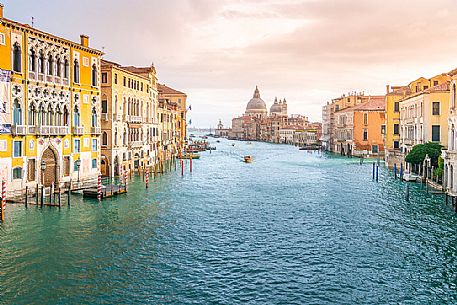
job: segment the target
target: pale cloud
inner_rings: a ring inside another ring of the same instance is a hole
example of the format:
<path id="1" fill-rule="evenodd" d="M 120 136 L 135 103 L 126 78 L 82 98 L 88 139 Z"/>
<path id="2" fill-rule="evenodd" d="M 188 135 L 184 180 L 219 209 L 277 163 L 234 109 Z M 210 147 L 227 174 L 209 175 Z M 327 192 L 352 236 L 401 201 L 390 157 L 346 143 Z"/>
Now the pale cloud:
<path id="1" fill-rule="evenodd" d="M 76 6 L 73 2 L 61 0 L 34 1 L 18 0 L 4 0 L 6 16 L 27 23 L 33 13 L 39 28 L 76 40 L 83 31 L 91 36 L 91 45 L 105 50 L 107 58 L 124 64 L 147 65 L 154 61 L 161 81 L 187 93 L 193 106 L 192 115 L 194 124 L 201 126 L 215 125 L 220 117 L 227 124 L 232 116 L 241 114 L 256 85 L 260 86 L 262 97 L 270 105 L 275 96 L 287 98 L 291 112 L 308 115 L 315 120 L 320 119 L 322 105 L 327 101 L 348 91 L 356 90 L 374 94 L 384 94 L 385 84 L 405 84 L 420 76 L 430 77 L 457 67 L 456 15 L 457 7 L 454 0 L 423 1 L 327 0 L 155 0 L 123 0 L 80 0 Z"/>

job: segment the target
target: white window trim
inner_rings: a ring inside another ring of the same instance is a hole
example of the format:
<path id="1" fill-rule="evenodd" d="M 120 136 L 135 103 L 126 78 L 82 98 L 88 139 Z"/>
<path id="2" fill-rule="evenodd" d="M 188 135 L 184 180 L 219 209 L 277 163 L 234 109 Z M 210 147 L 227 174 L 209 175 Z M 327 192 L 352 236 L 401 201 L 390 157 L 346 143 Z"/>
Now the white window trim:
<path id="1" fill-rule="evenodd" d="M 0 45 L 6 45 L 6 37 L 4 33 L 0 33 Z"/>

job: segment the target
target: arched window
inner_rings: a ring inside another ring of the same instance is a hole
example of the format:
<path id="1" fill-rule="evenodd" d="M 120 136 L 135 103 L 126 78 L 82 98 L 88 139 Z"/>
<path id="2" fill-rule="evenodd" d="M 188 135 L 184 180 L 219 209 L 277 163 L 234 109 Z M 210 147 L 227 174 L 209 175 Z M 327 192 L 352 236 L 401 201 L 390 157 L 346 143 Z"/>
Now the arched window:
<path id="1" fill-rule="evenodd" d="M 92 86 L 97 86 L 97 66 L 94 64 L 92 67 Z"/>
<path id="2" fill-rule="evenodd" d="M 92 125 L 90 126 L 94 127 L 97 127 L 97 114 L 96 109 L 94 106 L 92 109 Z"/>
<path id="3" fill-rule="evenodd" d="M 52 108 L 51 104 L 49 104 L 47 109 L 46 124 L 46 125 L 50 126 L 53 125 L 53 120 L 54 112 Z"/>
<path id="4" fill-rule="evenodd" d="M 52 56 L 53 55 L 49 55 L 48 60 L 48 69 L 47 74 L 49 75 L 53 75 L 54 64 L 54 60 Z"/>
<path id="5" fill-rule="evenodd" d="M 108 97 L 104 96 L 102 98 L 101 106 L 102 110 L 101 108 L 102 111 L 101 112 L 105 114 L 108 113 L 108 102 L 106 98 Z"/>
<path id="6" fill-rule="evenodd" d="M 13 70 L 16 72 L 20 72 L 22 71 L 21 66 L 22 61 L 21 54 L 21 48 L 19 44 L 17 43 L 15 43 L 13 49 Z"/>
<path id="7" fill-rule="evenodd" d="M 56 68 L 56 72 L 55 74 L 59 77 L 61 77 L 61 67 L 62 69 L 61 65 L 62 67 L 61 63 L 61 59 L 59 57 L 57 60 Z"/>
<path id="8" fill-rule="evenodd" d="M 35 72 L 36 68 L 36 53 L 34 49 L 32 49 L 30 50 L 29 61 L 29 71 Z"/>
<path id="9" fill-rule="evenodd" d="M 67 106 L 65 104 L 63 114 L 63 124 L 64 126 L 68 126 L 69 124 L 68 120 L 69 118 L 69 114 Z"/>
<path id="10" fill-rule="evenodd" d="M 124 129 L 123 140 L 123 145 L 127 145 L 127 131 L 128 130 Z"/>
<path id="11" fill-rule="evenodd" d="M 46 116 L 44 105 L 42 102 L 39 106 L 38 111 L 38 126 L 45 125 L 45 114 Z"/>
<path id="12" fill-rule="evenodd" d="M 108 144 L 108 137 L 107 132 L 103 132 L 102 139 L 102 144 L 103 146 L 107 146 Z"/>
<path id="13" fill-rule="evenodd" d="M 79 85 L 80 79 L 80 70 L 79 63 L 77 59 L 75 59 L 74 64 L 74 83 L 78 83 Z"/>
<path id="14" fill-rule="evenodd" d="M 21 107 L 18 100 L 16 99 L 13 104 L 13 125 L 22 125 L 22 114 Z"/>
<path id="15" fill-rule="evenodd" d="M 80 125 L 80 115 L 79 110 L 77 106 L 75 106 L 74 109 L 74 125 L 77 127 L 81 126 Z"/>
<path id="16" fill-rule="evenodd" d="M 42 51 L 40 51 L 40 54 L 38 60 L 38 72 L 42 74 L 46 73 L 45 72 L 44 61 L 44 55 Z"/>
<path id="17" fill-rule="evenodd" d="M 30 104 L 29 108 L 28 119 L 28 124 L 32 126 L 35 126 L 36 124 L 36 109 L 34 105 L 35 104 Z"/>
<path id="18" fill-rule="evenodd" d="M 68 79 L 69 75 L 69 63 L 68 59 L 65 59 L 64 64 L 64 78 L 67 79 Z"/>
<path id="19" fill-rule="evenodd" d="M 115 113 L 118 113 L 118 99 L 117 94 L 115 97 L 114 110 Z"/>
<path id="20" fill-rule="evenodd" d="M 118 136 L 117 128 L 115 129 L 114 140 L 114 145 L 117 146 L 118 144 L 118 138 L 117 140 Z"/>

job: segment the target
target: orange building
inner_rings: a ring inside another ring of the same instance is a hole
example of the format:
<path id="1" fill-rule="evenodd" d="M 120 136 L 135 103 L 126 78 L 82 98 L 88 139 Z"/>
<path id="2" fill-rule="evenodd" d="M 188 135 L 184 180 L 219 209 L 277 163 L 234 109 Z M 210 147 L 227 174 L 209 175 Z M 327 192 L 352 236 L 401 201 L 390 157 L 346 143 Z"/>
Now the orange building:
<path id="1" fill-rule="evenodd" d="M 373 97 L 368 101 L 359 105 L 345 109 L 335 114 L 336 128 L 336 140 L 338 144 L 338 152 L 344 155 L 373 155 L 384 154 L 384 141 L 383 136 L 385 128 L 385 101 L 384 97 Z"/>

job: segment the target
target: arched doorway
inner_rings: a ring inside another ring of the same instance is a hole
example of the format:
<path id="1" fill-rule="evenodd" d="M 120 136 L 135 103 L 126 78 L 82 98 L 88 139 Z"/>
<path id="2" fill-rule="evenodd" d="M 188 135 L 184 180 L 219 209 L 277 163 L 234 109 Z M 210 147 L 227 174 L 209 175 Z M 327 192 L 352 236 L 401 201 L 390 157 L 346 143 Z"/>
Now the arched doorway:
<path id="1" fill-rule="evenodd" d="M 134 156 L 134 168 L 137 169 L 139 168 L 139 161 L 140 157 L 138 153 L 137 152 Z"/>
<path id="2" fill-rule="evenodd" d="M 102 155 L 101 158 L 101 172 L 102 176 L 109 176 L 109 166 L 108 161 L 105 155 Z"/>
<path id="3" fill-rule="evenodd" d="M 56 186 L 58 182 L 58 162 L 56 152 L 50 147 L 48 147 L 43 153 L 42 157 L 42 161 L 44 161 L 46 165 L 44 172 L 42 172 L 43 185 L 46 187 L 52 186 L 50 185 L 54 184 Z"/>

